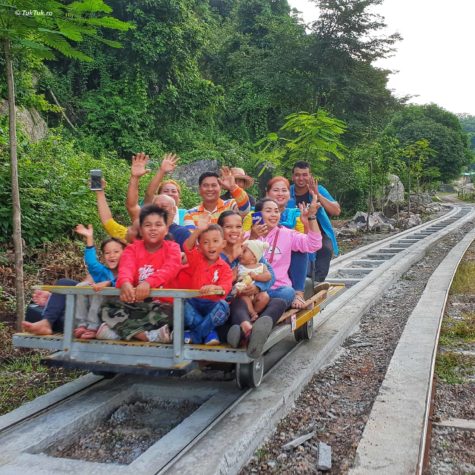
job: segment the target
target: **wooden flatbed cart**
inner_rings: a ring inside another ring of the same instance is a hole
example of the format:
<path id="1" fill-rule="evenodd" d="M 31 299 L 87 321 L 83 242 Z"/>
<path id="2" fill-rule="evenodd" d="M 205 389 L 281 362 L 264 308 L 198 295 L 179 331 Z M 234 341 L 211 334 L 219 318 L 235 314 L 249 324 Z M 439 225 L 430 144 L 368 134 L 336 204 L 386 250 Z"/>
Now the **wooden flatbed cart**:
<path id="1" fill-rule="evenodd" d="M 173 326 L 174 334 L 173 343 L 166 344 L 136 341 L 112 340 L 82 340 L 73 338 L 76 295 L 96 295 L 90 287 L 41 286 L 40 289 L 66 295 L 64 332 L 45 336 L 39 336 L 27 333 L 16 333 L 13 337 L 13 343 L 15 347 L 42 349 L 54 352 L 45 359 L 49 365 L 86 369 L 104 375 L 122 372 L 147 374 L 164 371 L 169 374 L 185 372 L 187 367 L 198 361 L 236 364 L 236 381 L 239 387 L 257 387 L 261 382 L 264 372 L 264 360 L 262 356 L 255 359 L 249 357 L 243 348 L 232 348 L 227 345 L 211 346 L 191 344 L 184 344 L 184 299 L 200 296 L 198 290 L 152 289 L 150 296 L 155 297 L 173 297 Z M 319 313 L 321 304 L 341 290 L 343 285 L 332 284 L 320 290 L 317 286 L 315 293 L 307 300 L 308 308 L 301 310 L 290 310 L 284 313 L 269 337 L 264 347 L 264 353 L 292 333 L 297 341 L 311 339 L 313 332 L 313 319 Z M 101 291 L 102 296 L 119 296 L 119 289 L 107 288 Z"/>

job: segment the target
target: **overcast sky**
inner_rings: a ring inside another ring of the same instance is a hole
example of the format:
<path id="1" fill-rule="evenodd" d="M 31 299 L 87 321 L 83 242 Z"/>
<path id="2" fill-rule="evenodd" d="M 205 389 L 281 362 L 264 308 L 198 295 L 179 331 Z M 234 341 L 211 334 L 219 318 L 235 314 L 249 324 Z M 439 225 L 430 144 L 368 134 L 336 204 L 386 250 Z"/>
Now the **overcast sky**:
<path id="1" fill-rule="evenodd" d="M 388 86 L 398 96 L 410 95 L 417 96 L 410 101 L 421 104 L 433 102 L 454 113 L 466 112 L 475 115 L 475 76 L 474 43 L 475 0 L 397 0 L 384 0 L 383 4 L 374 11 L 384 16 L 388 27 L 387 33 L 399 32 L 404 39 L 396 45 L 397 49 L 395 56 L 375 63 L 376 66 L 395 71 L 390 77 Z M 305 22 L 310 22 L 318 17 L 318 10 L 311 0 L 288 0 L 291 6 L 301 11 Z"/>

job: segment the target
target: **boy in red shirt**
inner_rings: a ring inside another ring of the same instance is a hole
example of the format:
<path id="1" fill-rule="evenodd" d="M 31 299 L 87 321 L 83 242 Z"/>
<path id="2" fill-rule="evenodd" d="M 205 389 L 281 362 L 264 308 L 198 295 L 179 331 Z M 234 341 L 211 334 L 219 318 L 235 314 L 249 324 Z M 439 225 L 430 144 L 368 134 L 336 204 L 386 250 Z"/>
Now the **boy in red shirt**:
<path id="1" fill-rule="evenodd" d="M 183 247 L 188 261 L 188 266 L 184 267 L 178 277 L 179 286 L 183 288 L 199 289 L 203 297 L 187 299 L 185 305 L 185 326 L 190 331 L 185 331 L 185 343 L 193 343 L 209 345 L 218 345 L 220 341 L 215 331 L 215 327 L 223 325 L 229 317 L 229 305 L 224 299 L 231 289 L 233 277 L 230 267 L 220 256 L 225 246 L 222 228 L 216 224 L 209 224 L 209 216 L 203 216 L 198 222 L 198 226 L 193 230 L 191 235 L 185 242 Z M 209 295 L 209 292 L 218 290 L 224 292 L 222 295 Z"/>
<path id="2" fill-rule="evenodd" d="M 164 239 L 168 232 L 167 213 L 164 209 L 154 205 L 142 207 L 139 219 L 141 240 L 136 240 L 125 248 L 120 260 L 116 287 L 120 289 L 120 299 L 122 303 L 115 304 L 111 303 L 102 311 L 102 319 L 105 323 L 98 330 L 96 338 L 101 339 L 116 339 L 120 338 L 128 340 L 133 338 L 141 340 L 167 343 L 171 341 L 170 334 L 167 323 L 171 319 L 172 311 L 171 306 L 158 301 L 144 302 L 149 296 L 151 288 L 163 287 L 176 277 L 181 267 L 181 252 L 178 244 Z"/>

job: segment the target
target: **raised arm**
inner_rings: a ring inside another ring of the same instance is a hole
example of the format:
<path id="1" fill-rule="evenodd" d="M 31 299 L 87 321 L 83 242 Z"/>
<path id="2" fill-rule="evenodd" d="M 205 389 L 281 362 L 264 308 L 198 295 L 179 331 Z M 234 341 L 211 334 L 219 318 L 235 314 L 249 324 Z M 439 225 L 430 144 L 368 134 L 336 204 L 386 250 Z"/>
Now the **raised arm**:
<path id="1" fill-rule="evenodd" d="M 102 190 L 95 191 L 96 196 L 96 200 L 98 212 L 102 225 L 105 226 L 108 221 L 112 219 L 112 214 L 106 199 L 105 192 L 106 183 L 105 180 L 102 180 Z"/>
<path id="2" fill-rule="evenodd" d="M 341 208 L 338 202 L 330 199 L 326 197 L 321 191 L 318 193 L 319 201 L 327 213 L 330 217 L 337 216 L 339 216 L 341 212 Z"/>
<path id="3" fill-rule="evenodd" d="M 220 176 L 219 181 L 221 187 L 229 191 L 235 202 L 235 204 L 233 207 L 243 218 L 250 212 L 251 208 L 249 198 L 245 190 L 236 185 L 235 179 L 231 172 L 229 167 L 222 167 Z"/>
<path id="4" fill-rule="evenodd" d="M 102 190 L 95 190 L 97 207 L 99 216 L 102 224 L 107 233 L 112 237 L 120 239 L 125 240 L 127 235 L 127 228 L 118 223 L 113 219 L 112 214 L 107 201 L 104 190 L 106 186 L 105 180 L 102 180 Z"/>
<path id="5" fill-rule="evenodd" d="M 341 212 L 341 209 L 339 204 L 323 186 L 318 184 L 318 181 L 312 176 L 311 176 L 308 183 L 309 189 L 313 191 L 317 194 L 317 199 L 329 216 L 339 216 Z"/>
<path id="6" fill-rule="evenodd" d="M 129 215 L 132 222 L 137 219 L 140 213 L 140 207 L 138 202 L 139 198 L 139 182 L 141 177 L 150 172 L 150 170 L 146 168 L 150 157 L 143 152 L 141 152 L 132 157 L 131 172 L 127 194 L 126 207 Z"/>
<path id="7" fill-rule="evenodd" d="M 144 204 L 148 204 L 152 203 L 155 194 L 160 184 L 167 173 L 171 173 L 175 170 L 179 157 L 173 153 L 169 153 L 164 155 L 162 162 L 159 169 L 149 184 L 145 193 Z"/>
<path id="8" fill-rule="evenodd" d="M 209 226 L 210 222 L 210 215 L 203 215 L 199 217 L 197 227 L 192 230 L 190 235 L 185 241 L 182 248 L 186 251 L 192 251 L 195 247 L 201 233 Z"/>

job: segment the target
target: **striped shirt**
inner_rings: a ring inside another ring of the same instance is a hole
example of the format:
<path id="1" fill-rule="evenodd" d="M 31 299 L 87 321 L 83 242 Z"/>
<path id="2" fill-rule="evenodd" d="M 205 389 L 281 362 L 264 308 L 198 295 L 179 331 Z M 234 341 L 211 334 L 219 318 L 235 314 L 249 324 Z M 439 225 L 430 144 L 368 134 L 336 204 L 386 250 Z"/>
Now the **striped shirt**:
<path id="1" fill-rule="evenodd" d="M 188 211 L 184 218 L 184 226 L 191 229 L 197 226 L 200 216 L 207 214 L 211 217 L 211 223 L 216 224 L 221 213 L 230 209 L 237 211 L 243 217 L 249 213 L 251 208 L 247 193 L 241 187 L 237 187 L 231 194 L 234 198 L 227 200 L 222 200 L 220 197 L 217 202 L 216 208 L 212 211 L 205 209 L 202 202 L 199 206 L 193 208 Z"/>

